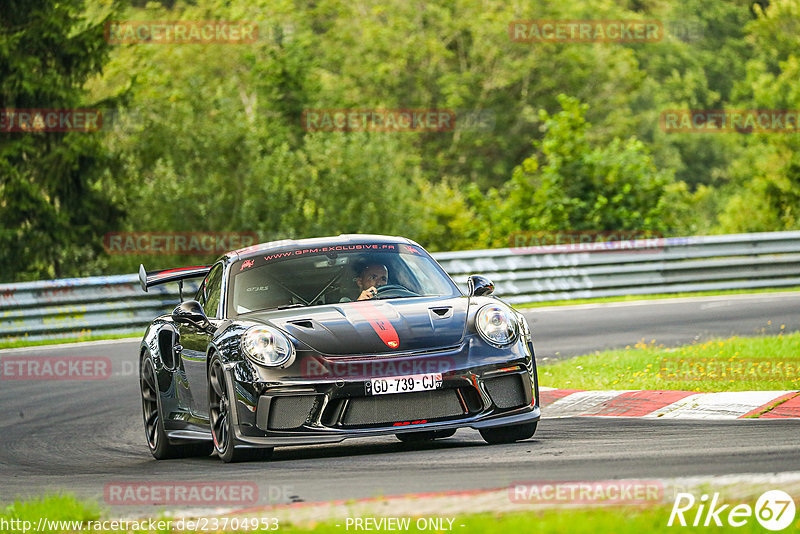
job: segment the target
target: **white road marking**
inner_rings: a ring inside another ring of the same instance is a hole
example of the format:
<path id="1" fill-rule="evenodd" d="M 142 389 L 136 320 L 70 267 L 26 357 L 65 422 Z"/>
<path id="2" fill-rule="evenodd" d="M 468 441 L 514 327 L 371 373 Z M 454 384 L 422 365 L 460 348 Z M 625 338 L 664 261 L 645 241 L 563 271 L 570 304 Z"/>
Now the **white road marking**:
<path id="1" fill-rule="evenodd" d="M 690 297 L 679 297 L 658 299 L 596 303 L 556 306 L 549 306 L 526 308 L 521 307 L 517 309 L 522 313 L 533 312 L 568 311 L 607 308 L 664 304 L 695 303 L 702 303 L 719 302 L 729 300 L 741 300 L 787 298 L 792 297 L 796 298 L 800 295 L 800 291 L 787 291 L 785 292 L 757 293 L 753 294 L 741 294 L 710 296 Z"/>
<path id="2" fill-rule="evenodd" d="M 34 351 L 38 351 L 58 349 L 62 349 L 73 347 L 99 346 L 112 344 L 141 342 L 142 337 L 133 337 L 127 338 L 101 340 L 70 343 L 65 343 L 50 345 L 40 345 L 36 346 L 0 349 L 0 355 L 19 352 Z"/>

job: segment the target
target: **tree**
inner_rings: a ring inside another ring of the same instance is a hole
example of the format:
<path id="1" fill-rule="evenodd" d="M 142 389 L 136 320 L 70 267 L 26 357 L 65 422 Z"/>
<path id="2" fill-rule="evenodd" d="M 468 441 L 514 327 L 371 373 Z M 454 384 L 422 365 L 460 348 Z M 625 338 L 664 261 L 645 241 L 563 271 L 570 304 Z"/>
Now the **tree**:
<path id="1" fill-rule="evenodd" d="M 740 136 L 743 148 L 731 165 L 736 187 L 730 191 L 719 218 L 720 230 L 727 232 L 794 230 L 800 229 L 800 159 L 797 155 L 800 149 L 796 128 L 789 127 L 791 121 L 786 119 L 786 130 Z M 790 115 L 800 108 L 800 88 L 797 81 L 800 76 L 800 0 L 785 0 L 769 3 L 765 10 L 763 5 L 752 5 L 756 18 L 747 26 L 749 42 L 754 43 L 757 55 L 746 63 L 747 76 L 737 85 L 734 96 L 740 109 L 789 110 Z"/>
<path id="2" fill-rule="evenodd" d="M 5 281 L 60 277 L 65 273 L 76 274 L 87 272 L 88 266 L 102 250 L 102 234 L 112 228 L 123 214 L 108 189 L 114 158 L 102 145 L 102 132 L 61 132 L 8 131 L 0 133 L 0 250 L 0 277 Z M 84 84 L 91 76 L 100 72 L 108 56 L 108 47 L 103 34 L 104 23 L 112 17 L 113 9 L 97 20 L 85 19 L 83 0 L 4 0 L 0 20 L 0 109 L 69 109 L 94 107 L 85 100 Z"/>
<path id="3" fill-rule="evenodd" d="M 492 197 L 501 205 L 499 210 L 481 210 L 483 214 L 491 213 L 489 224 L 495 228 L 493 239 L 494 245 L 506 245 L 510 232 L 536 230 L 614 231 L 619 230 L 649 230 L 666 233 L 674 228 L 676 221 L 671 217 L 672 208 L 668 204 L 668 193 L 672 178 L 670 173 L 658 170 L 643 144 L 634 138 L 626 140 L 615 139 L 604 145 L 591 142 L 589 134 L 591 125 L 584 119 L 588 106 L 567 95 L 558 95 L 562 110 L 552 116 L 542 109 L 540 115 L 545 131 L 543 141 L 534 143 L 536 152 L 515 169 L 509 183 Z"/>
<path id="4" fill-rule="evenodd" d="M 262 241 L 362 232 L 414 235 L 418 229 L 420 162 L 408 135 L 382 132 L 346 132 L 306 131 L 301 120 L 303 110 L 324 107 L 317 69 L 319 51 L 325 46 L 295 11 L 294 1 L 272 0 L 261 2 L 210 2 L 182 7 L 178 17 L 184 20 L 209 20 L 209 9 L 218 20 L 235 20 L 246 6 L 249 20 L 291 29 L 290 37 L 273 39 L 266 35 L 253 44 L 138 45 L 123 46 L 115 53 L 98 93 L 109 90 L 118 73 L 137 72 L 129 109 L 122 110 L 106 141 L 115 152 L 126 155 L 125 181 L 133 185 L 129 205 L 133 215 L 125 221 L 125 230 L 163 232 L 213 231 L 256 232 Z M 151 5 L 144 11 L 133 10 L 131 16 L 163 21 L 168 15 L 161 6 Z M 142 258 L 121 255 L 110 260 L 116 270 L 131 271 Z M 213 261 L 213 257 L 183 257 L 159 257 L 160 265 Z"/>

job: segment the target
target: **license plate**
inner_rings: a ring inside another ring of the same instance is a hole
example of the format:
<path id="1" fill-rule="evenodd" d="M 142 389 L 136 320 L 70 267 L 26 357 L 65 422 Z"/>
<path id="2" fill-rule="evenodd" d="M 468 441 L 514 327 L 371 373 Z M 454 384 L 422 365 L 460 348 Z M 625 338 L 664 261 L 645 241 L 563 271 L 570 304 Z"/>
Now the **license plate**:
<path id="1" fill-rule="evenodd" d="M 371 379 L 371 380 L 365 383 L 366 394 L 371 395 L 406 393 L 421 391 L 438 389 L 442 387 L 442 373 L 431 373 L 429 374 L 423 374 Z"/>

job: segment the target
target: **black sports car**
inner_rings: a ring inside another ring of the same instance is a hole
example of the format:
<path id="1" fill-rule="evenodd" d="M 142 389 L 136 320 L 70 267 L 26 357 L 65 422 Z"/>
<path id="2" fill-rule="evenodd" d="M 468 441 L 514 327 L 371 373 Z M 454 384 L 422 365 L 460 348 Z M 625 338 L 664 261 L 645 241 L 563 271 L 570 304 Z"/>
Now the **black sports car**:
<path id="1" fill-rule="evenodd" d="M 157 317 L 146 331 L 140 347 L 140 379 L 146 441 L 156 459 L 210 454 L 213 449 L 224 462 L 268 457 L 275 446 L 338 442 L 348 438 L 395 434 L 404 442 L 449 437 L 460 427 L 476 428 L 489 444 L 528 439 L 534 434 L 540 415 L 536 369 L 531 333 L 523 316 L 491 295 L 494 285 L 482 276 L 469 277 L 469 295 L 464 295 L 435 260 L 419 244 L 404 238 L 347 234 L 339 237 L 270 242 L 227 253 L 210 266 L 147 272 L 140 267 L 141 288 L 203 276 L 194 299 L 181 302 L 171 314 Z"/>

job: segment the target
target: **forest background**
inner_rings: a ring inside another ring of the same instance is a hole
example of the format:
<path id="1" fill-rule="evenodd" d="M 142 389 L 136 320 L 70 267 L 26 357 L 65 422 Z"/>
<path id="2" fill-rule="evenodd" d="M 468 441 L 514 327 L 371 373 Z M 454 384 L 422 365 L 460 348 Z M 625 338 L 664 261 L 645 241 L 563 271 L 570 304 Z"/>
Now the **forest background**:
<path id="1" fill-rule="evenodd" d="M 0 282 L 135 272 L 140 260 L 159 268 L 209 262 L 214 255 L 149 257 L 109 253 L 103 242 L 111 232 L 256 232 L 261 241 L 352 233 L 406 235 L 432 251 L 508 247 L 513 234 L 528 231 L 644 231 L 670 236 L 800 229 L 800 135 L 780 132 L 676 133 L 667 131 L 660 119 L 666 110 L 800 110 L 800 0 L 748 2 L 737 0 L 658 0 L 533 2 L 526 0 L 198 0 L 194 1 L 0 0 L 0 109 L 102 109 L 103 127 L 94 132 L 0 132 Z M 517 42 L 509 36 L 509 23 L 522 20 L 655 20 L 663 24 L 664 37 L 654 42 Z M 110 21 L 154 21 L 247 21 L 259 26 L 258 39 L 250 43 L 169 44 L 109 42 Z M 423 132 L 315 131 L 303 126 L 304 111 L 336 109 L 428 109 L 453 111 L 455 128 Z"/>

